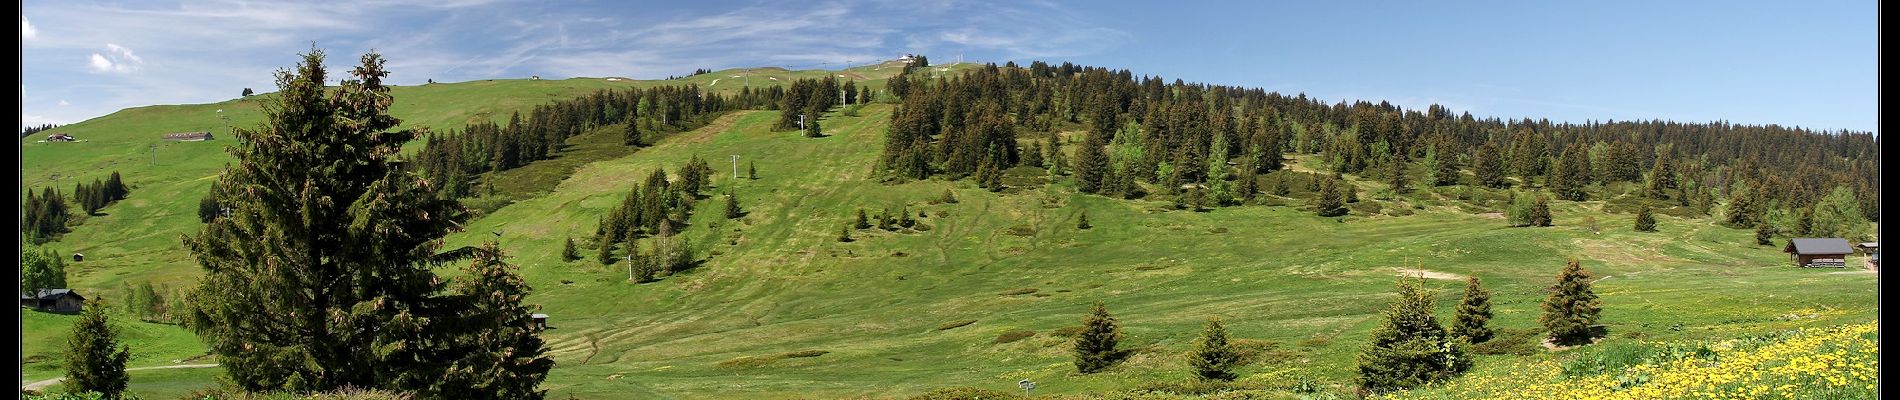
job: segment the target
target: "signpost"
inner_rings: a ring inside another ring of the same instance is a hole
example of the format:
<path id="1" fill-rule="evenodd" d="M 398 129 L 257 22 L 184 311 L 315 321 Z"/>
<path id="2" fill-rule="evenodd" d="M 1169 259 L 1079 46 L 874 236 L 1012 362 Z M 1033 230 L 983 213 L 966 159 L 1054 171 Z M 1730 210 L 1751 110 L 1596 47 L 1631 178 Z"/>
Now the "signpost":
<path id="1" fill-rule="evenodd" d="M 1025 378 L 1018 382 L 1019 387 L 1023 389 L 1025 393 L 1025 396 L 1029 395 L 1030 391 L 1036 387 L 1035 383 Z"/>

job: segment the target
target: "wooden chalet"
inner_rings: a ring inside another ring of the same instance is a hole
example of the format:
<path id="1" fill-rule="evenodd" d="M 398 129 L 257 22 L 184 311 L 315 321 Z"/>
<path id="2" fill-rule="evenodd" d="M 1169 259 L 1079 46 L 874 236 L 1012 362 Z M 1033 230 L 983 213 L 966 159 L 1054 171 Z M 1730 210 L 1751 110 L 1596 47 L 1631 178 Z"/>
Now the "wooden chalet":
<path id="1" fill-rule="evenodd" d="M 21 300 L 21 306 L 45 312 L 64 313 L 76 313 L 81 311 L 85 298 L 70 289 L 40 289 L 33 293 L 22 293 Z"/>
<path id="2" fill-rule="evenodd" d="M 164 140 L 173 141 L 199 141 L 212 140 L 213 138 L 212 133 L 208 131 L 201 131 L 199 132 L 186 132 L 165 134 L 162 136 Z"/>
<path id="3" fill-rule="evenodd" d="M 1791 259 L 1797 267 L 1829 267 L 1844 268 L 1846 256 L 1854 253 L 1854 249 L 1845 239 L 1837 238 L 1793 238 L 1783 251 L 1791 254 Z"/>

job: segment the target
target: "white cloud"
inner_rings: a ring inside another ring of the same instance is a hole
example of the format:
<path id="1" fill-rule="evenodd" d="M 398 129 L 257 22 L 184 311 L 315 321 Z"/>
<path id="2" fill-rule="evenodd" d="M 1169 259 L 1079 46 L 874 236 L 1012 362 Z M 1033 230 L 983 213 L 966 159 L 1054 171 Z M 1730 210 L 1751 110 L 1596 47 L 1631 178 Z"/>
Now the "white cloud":
<path id="1" fill-rule="evenodd" d="M 67 101 L 62 99 L 56 103 L 60 106 L 70 106 L 71 104 Z"/>
<path id="2" fill-rule="evenodd" d="M 22 16 L 22 39 L 32 39 L 37 37 L 37 29 L 32 26 L 26 17 Z"/>
<path id="3" fill-rule="evenodd" d="M 143 60 L 128 48 L 115 44 L 107 43 L 107 54 L 93 53 L 89 58 L 89 65 L 95 72 L 110 73 L 129 73 L 138 71 L 143 66 Z"/>

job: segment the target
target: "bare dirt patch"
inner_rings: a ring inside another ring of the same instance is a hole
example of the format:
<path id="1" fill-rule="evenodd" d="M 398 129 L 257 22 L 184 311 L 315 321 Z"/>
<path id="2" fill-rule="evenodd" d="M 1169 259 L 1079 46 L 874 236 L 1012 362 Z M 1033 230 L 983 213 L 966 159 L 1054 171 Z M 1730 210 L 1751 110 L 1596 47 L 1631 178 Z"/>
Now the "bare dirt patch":
<path id="1" fill-rule="evenodd" d="M 1419 269 L 1401 268 L 1396 268 L 1400 276 L 1413 277 L 1422 277 L 1428 279 L 1459 281 L 1465 279 L 1465 277 L 1457 274 Z"/>

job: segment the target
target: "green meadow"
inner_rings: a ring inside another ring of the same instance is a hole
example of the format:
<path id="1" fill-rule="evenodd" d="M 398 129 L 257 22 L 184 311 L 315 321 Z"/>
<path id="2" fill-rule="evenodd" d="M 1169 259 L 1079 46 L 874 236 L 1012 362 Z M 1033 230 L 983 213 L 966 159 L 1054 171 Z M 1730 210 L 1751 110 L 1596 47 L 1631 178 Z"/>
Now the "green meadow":
<path id="1" fill-rule="evenodd" d="M 903 398 L 958 385 L 1015 393 L 1021 378 L 1039 383 L 1033 394 L 1075 395 L 1133 390 L 1153 383 L 1191 381 L 1184 355 L 1208 317 L 1220 317 L 1233 337 L 1253 351 L 1239 378 L 1288 398 L 1310 391 L 1350 398 L 1357 353 L 1389 302 L 1400 275 L 1423 273 L 1437 294 L 1440 322 L 1449 322 L 1465 276 L 1478 276 L 1493 293 L 1493 327 L 1526 333 L 1506 338 L 1533 355 L 1479 355 L 1478 367 L 1574 357 L 1580 350 L 1550 353 L 1535 344 L 1539 305 L 1564 262 L 1575 257 L 1595 277 L 1609 336 L 1604 343 L 1717 340 L 1779 330 L 1869 322 L 1877 315 L 1876 275 L 1860 270 L 1794 269 L 1778 246 L 1755 246 L 1752 231 L 1724 227 L 1705 217 L 1659 216 L 1659 232 L 1634 232 L 1631 214 L 1605 211 L 1605 201 L 1552 201 L 1553 227 L 1513 228 L 1490 208 L 1454 198 L 1463 188 L 1424 188 L 1402 196 L 1379 196 L 1383 184 L 1348 176 L 1362 199 L 1346 217 L 1326 218 L 1302 208 L 1311 195 L 1264 196 L 1269 204 L 1179 211 L 1163 195 L 1131 201 L 1079 194 L 1068 179 L 1025 167 L 1009 170 L 1004 191 L 993 193 L 966 181 L 887 182 L 875 171 L 892 105 L 875 104 L 825 115 L 824 138 L 771 130 L 777 111 L 737 111 L 638 151 L 618 147 L 619 126 L 605 126 L 569 139 L 565 155 L 509 172 L 508 204 L 469 222 L 449 247 L 497 240 L 536 291 L 530 299 L 551 316 L 544 338 L 557 365 L 543 385 L 552 398 Z M 61 191 L 119 170 L 134 189 L 129 198 L 89 217 L 49 248 L 86 254 L 86 261 L 68 264 L 69 280 L 80 293 L 117 300 L 125 282 L 190 286 L 200 270 L 178 242 L 199 227 L 196 204 L 229 158 L 219 108 L 236 128 L 259 124 L 262 95 L 219 103 L 135 108 L 58 129 L 84 141 L 41 144 L 42 135 L 22 139 L 23 192 L 49 184 L 57 172 Z M 685 232 L 704 264 L 649 284 L 630 283 L 625 261 L 604 266 L 592 260 L 595 223 L 652 169 L 675 170 L 693 156 L 705 157 L 718 172 Z M 879 88 L 894 68 L 867 66 L 844 71 L 725 70 L 671 81 L 514 79 L 397 87 L 393 112 L 406 126 L 447 130 L 599 89 L 689 83 L 714 92 L 839 73 Z M 1075 374 L 1068 337 L 1094 301 L 1103 301 L 1117 319 L 1132 357 L 1100 374 Z M 195 336 L 177 326 L 137 322 L 116 314 L 135 367 L 168 365 L 205 354 Z M 27 382 L 58 376 L 65 332 L 76 317 L 22 311 Z M 170 398 L 216 383 L 217 368 L 134 371 L 131 390 L 147 398 Z M 858 211 L 909 210 L 921 229 L 854 230 L 848 243 L 837 236 Z M 163 142 L 160 133 L 213 130 L 220 139 L 204 142 Z M 746 215 L 729 221 L 719 212 L 728 191 L 736 196 Z M 560 248 L 569 237 L 581 245 L 582 261 L 562 262 Z M 1290 163 L 1294 170 L 1315 170 L 1317 161 L 1300 155 Z M 1093 228 L 1079 230 L 1076 219 L 1085 212 Z M 758 179 L 742 178 L 749 163 L 756 163 Z M 1584 228 L 1586 217 L 1600 223 L 1600 233 Z M 937 201 L 948 190 L 957 202 Z"/>

